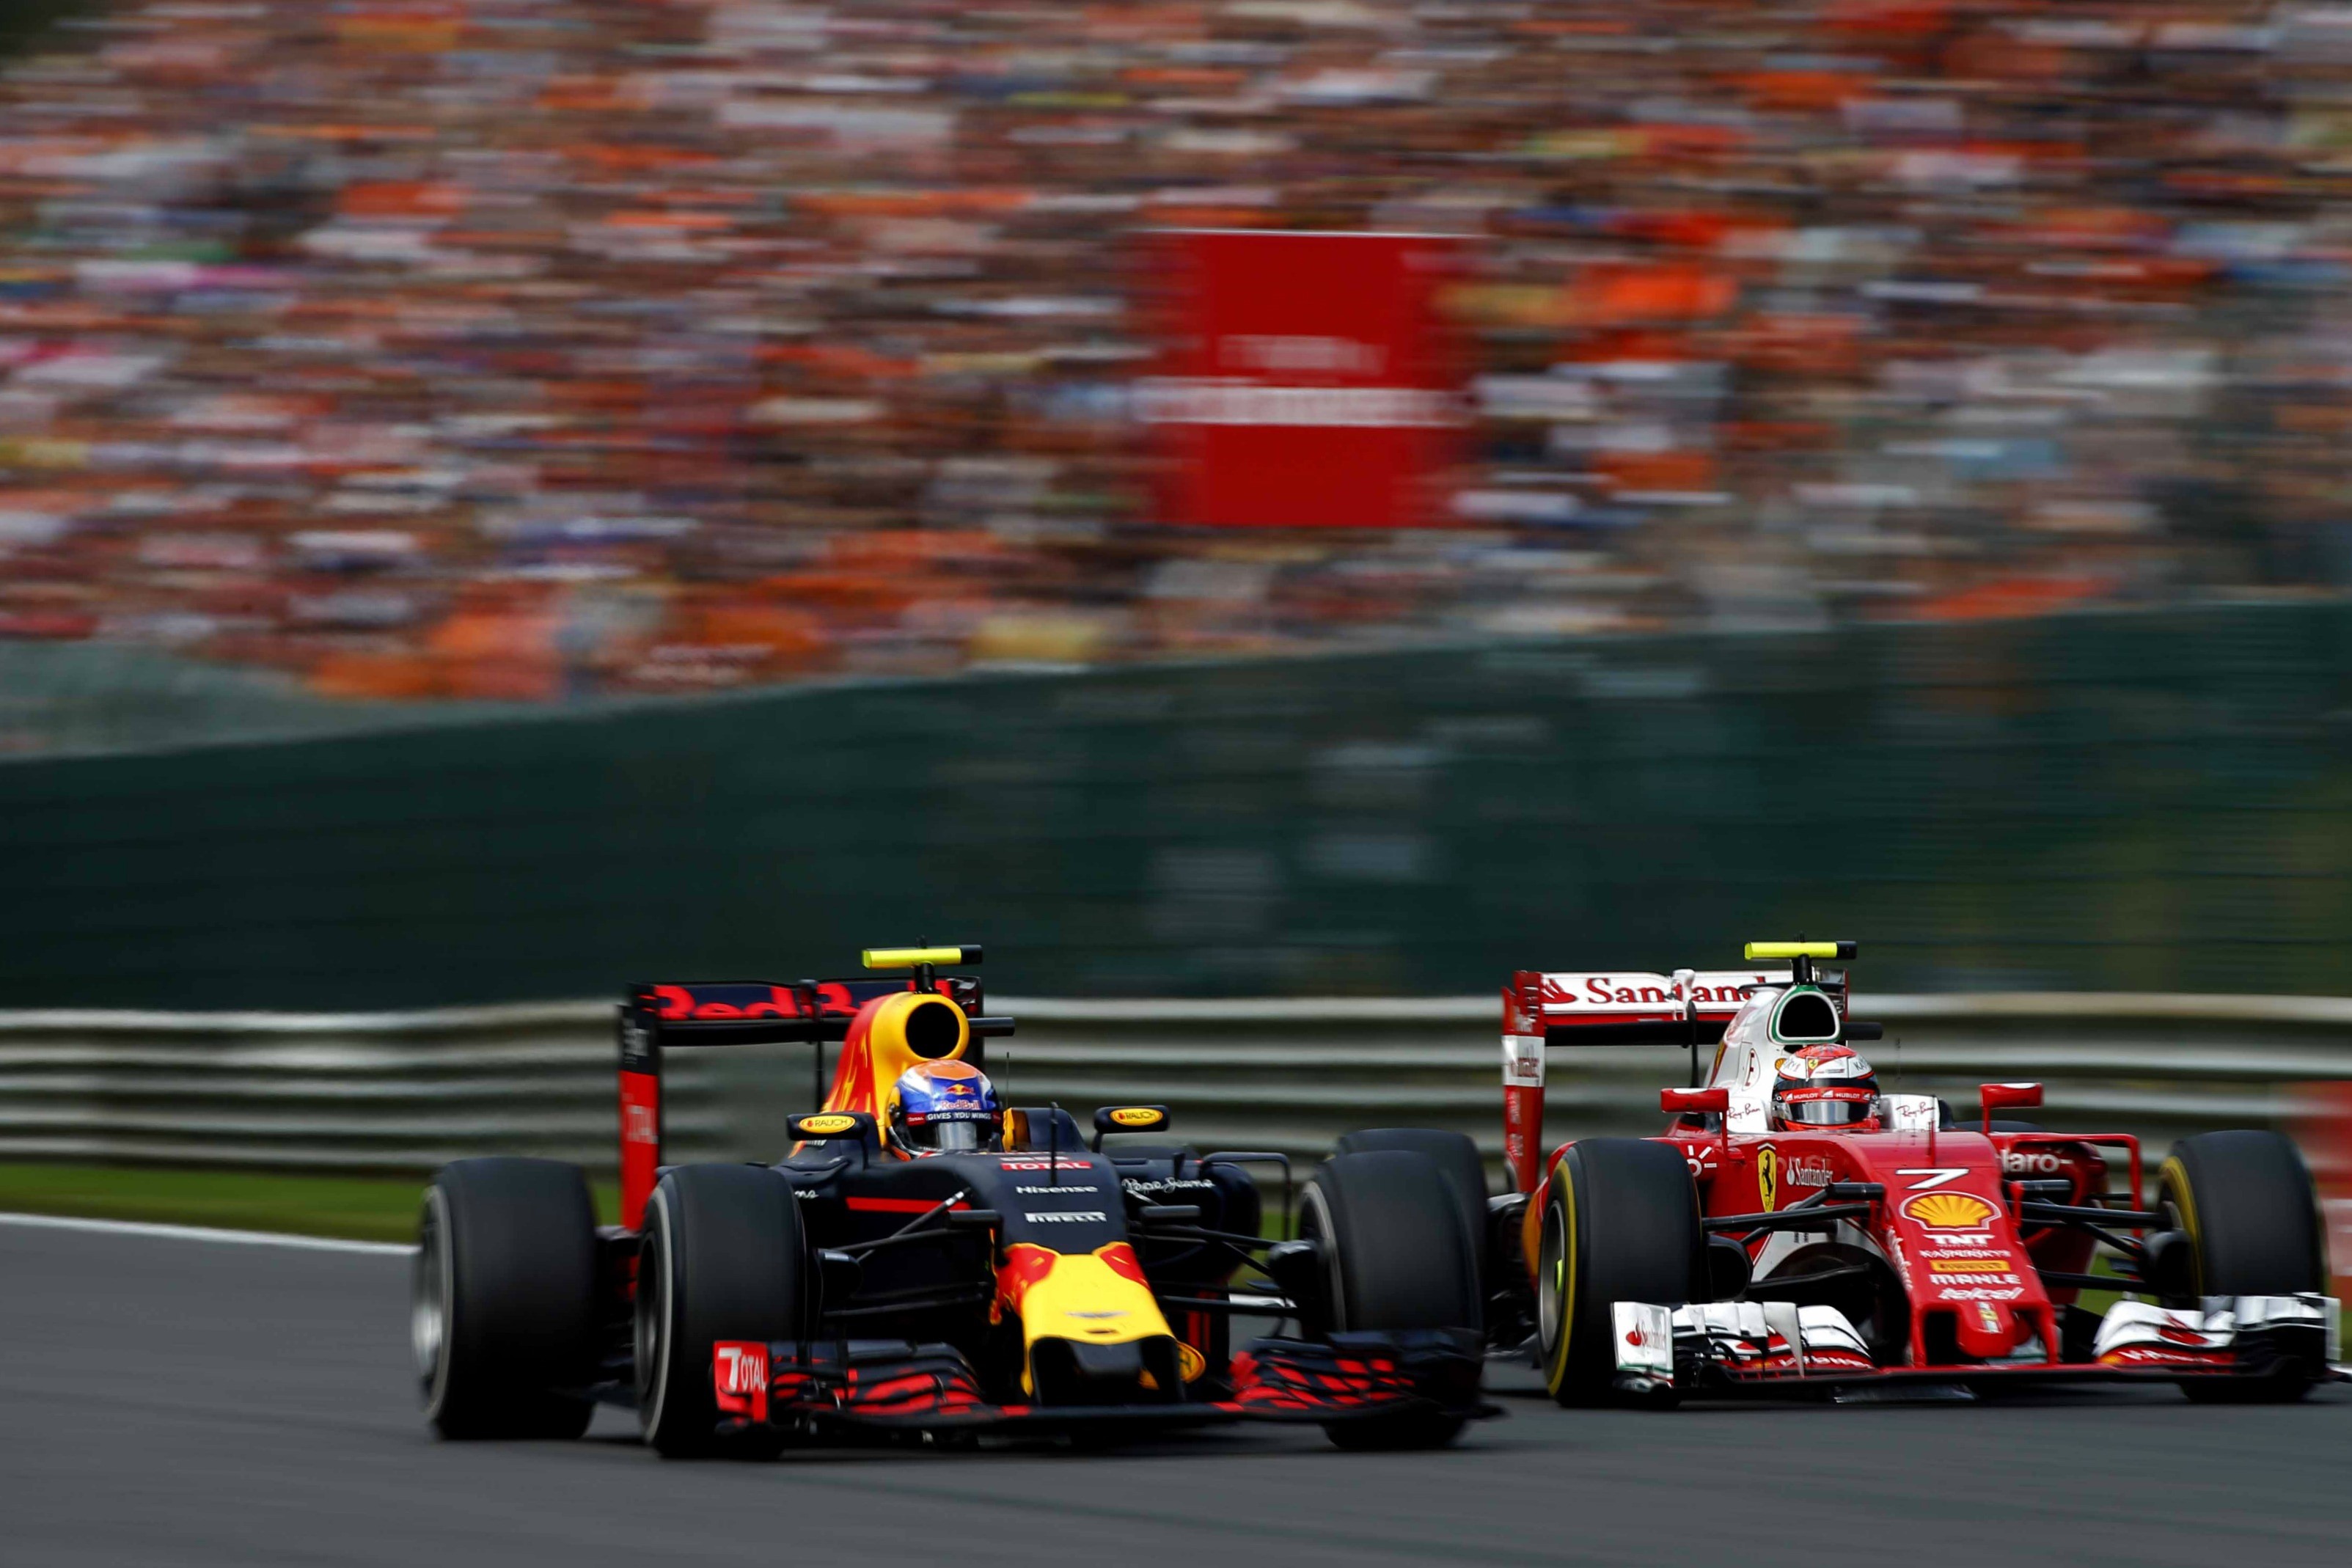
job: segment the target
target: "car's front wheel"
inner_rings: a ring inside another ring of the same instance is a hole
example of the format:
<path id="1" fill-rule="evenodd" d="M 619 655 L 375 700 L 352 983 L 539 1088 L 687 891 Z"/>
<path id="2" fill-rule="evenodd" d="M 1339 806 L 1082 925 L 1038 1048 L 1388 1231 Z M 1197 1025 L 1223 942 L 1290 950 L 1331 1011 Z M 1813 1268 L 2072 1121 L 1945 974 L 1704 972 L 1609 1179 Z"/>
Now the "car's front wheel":
<path id="1" fill-rule="evenodd" d="M 783 1175 L 770 1167 L 713 1164 L 678 1167 L 666 1174 L 647 1203 L 638 1259 L 634 1343 L 640 1421 L 646 1441 L 667 1458 L 716 1454 L 730 1447 L 720 1437 L 712 1373 L 713 1346 L 723 1341 L 771 1342 L 799 1338 L 803 1310 L 804 1242 L 793 1190 Z M 755 1451 L 771 1440 L 756 1436 L 733 1446 L 740 1451 Z"/>
<path id="2" fill-rule="evenodd" d="M 2188 1279 L 2181 1305 L 2210 1296 L 2283 1296 L 2324 1292 L 2327 1277 L 2324 1228 L 2310 1173 L 2292 1141 L 2274 1131 L 2246 1130 L 2203 1133 L 2179 1141 L 2158 1173 L 2159 1205 L 2170 1227 L 2185 1237 Z M 2284 1403 L 2303 1398 L 2325 1369 L 2288 1361 L 2266 1377 L 2183 1380 L 2183 1393 L 2200 1402 Z"/>
<path id="3" fill-rule="evenodd" d="M 585 1431 L 594 1409 L 585 1389 L 595 1373 L 594 1216 L 584 1176 L 576 1165 L 538 1159 L 481 1158 L 455 1162 L 436 1173 L 425 1192 L 412 1277 L 412 1347 L 427 1418 L 443 1438 L 577 1437 Z"/>
<path id="4" fill-rule="evenodd" d="M 1693 1184 L 1682 1154 L 1671 1144 L 1630 1138 L 1598 1138 L 1570 1144 L 1552 1173 L 1540 1222 L 1536 1284 L 1538 1349 L 1549 1391 L 1565 1405 L 1603 1403 L 1616 1396 L 1612 1306 L 1622 1300 L 1678 1307 L 1706 1297 L 1706 1242 Z M 1652 1394 L 1646 1403 L 1671 1403 L 1671 1397 Z"/>
<path id="5" fill-rule="evenodd" d="M 1337 1154 L 1314 1172 L 1302 1194 L 1301 1236 L 1320 1242 L 1328 1265 L 1331 1327 L 1338 1331 L 1482 1329 L 1475 1247 L 1453 1183 L 1425 1153 L 1394 1148 Z M 1353 1449 L 1434 1448 L 1454 1440 L 1465 1424 L 1460 1417 L 1421 1413 L 1328 1423 L 1325 1430 L 1337 1446 Z"/>

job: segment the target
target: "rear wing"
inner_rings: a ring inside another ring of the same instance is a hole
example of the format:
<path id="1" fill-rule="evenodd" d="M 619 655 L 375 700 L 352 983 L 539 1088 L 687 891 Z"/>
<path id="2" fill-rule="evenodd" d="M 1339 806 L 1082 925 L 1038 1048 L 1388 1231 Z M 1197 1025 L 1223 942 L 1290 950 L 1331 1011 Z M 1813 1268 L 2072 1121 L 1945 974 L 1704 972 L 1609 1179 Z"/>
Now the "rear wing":
<path id="1" fill-rule="evenodd" d="M 1697 1048 L 1718 1044 L 1739 1008 L 1760 989 L 1808 983 L 1830 993 L 1843 1015 L 1848 1003 L 1848 971 L 1815 967 L 1814 957 L 1853 958 L 1853 943 L 1752 943 L 1750 958 L 1793 958 L 1793 967 L 1719 971 L 1628 972 L 1517 971 L 1504 990 L 1502 1030 L 1506 1158 L 1518 1191 L 1532 1193 L 1541 1181 L 1545 1053 L 1548 1047 L 1654 1045 L 1681 1047 L 1691 1052 L 1691 1081 L 1698 1081 Z"/>
<path id="2" fill-rule="evenodd" d="M 1541 1037 L 1547 1045 L 1575 1046 L 1715 1043 L 1741 1005 L 1759 988 L 1789 985 L 1794 978 L 1790 970 L 1697 971 L 1684 969 L 1667 974 L 1622 972 L 1518 972 L 1505 993 L 1506 1033 Z M 1819 972 L 1817 983 L 1843 999 L 1843 972 Z"/>
<path id="3" fill-rule="evenodd" d="M 983 1016 L 983 988 L 976 976 L 935 973 L 935 962 L 979 962 L 979 948 L 919 950 L 934 962 L 913 963 L 913 975 L 769 981 L 641 983 L 630 985 L 617 1011 L 622 1224 L 636 1229 L 663 1163 L 664 1128 L 662 1063 L 665 1049 L 764 1044 L 807 1044 L 813 1047 L 813 1106 L 824 1103 L 829 1073 L 826 1047 L 844 1041 L 861 1008 L 879 996 L 929 990 L 952 1000 L 967 1016 L 971 1039 L 964 1058 L 984 1068 L 984 1038 L 1012 1034 L 1013 1019 Z M 887 964 L 919 950 L 876 950 L 867 956 Z"/>

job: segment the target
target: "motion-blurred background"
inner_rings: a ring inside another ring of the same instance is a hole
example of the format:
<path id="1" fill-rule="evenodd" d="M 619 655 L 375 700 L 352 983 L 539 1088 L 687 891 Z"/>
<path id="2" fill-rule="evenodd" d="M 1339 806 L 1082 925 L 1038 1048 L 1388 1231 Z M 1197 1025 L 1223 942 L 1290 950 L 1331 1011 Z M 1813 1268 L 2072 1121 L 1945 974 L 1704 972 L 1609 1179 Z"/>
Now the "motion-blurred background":
<path id="1" fill-rule="evenodd" d="M 601 1026 L 585 1004 L 419 1025 L 210 1016 L 352 1014 L 598 998 L 639 977 L 834 972 L 865 942 L 985 940 L 992 991 L 1077 1009 L 1038 1047 L 1040 1081 L 1140 1092 L 1191 1072 L 1207 1126 L 1309 1142 L 1333 1094 L 1372 1121 L 1426 1107 L 1491 1131 L 1488 995 L 1511 968 L 1706 965 L 1755 935 L 1862 939 L 1861 986 L 1918 1000 L 1920 1071 L 2077 1074 L 2049 1115 L 2175 1127 L 2286 1118 L 2306 1080 L 2352 1078 L 2347 1013 L 2235 1006 L 2352 992 L 2352 6 L 2200 3 L 1223 0 L 1057 5 L 752 0 L 15 0 L 0 27 L 0 1153 L 395 1169 L 499 1141 L 587 1139 Z M 1086 999 L 1423 998 L 1347 1024 L 1175 1010 L 1148 1047 Z M 757 1141 L 747 1094 L 712 1080 L 709 1135 Z M 2048 998 L 2133 993 L 2120 1029 Z M 2034 994 L 1994 1028 L 1949 994 Z M 1633 1115 L 1634 1078 L 1589 1116 Z"/>

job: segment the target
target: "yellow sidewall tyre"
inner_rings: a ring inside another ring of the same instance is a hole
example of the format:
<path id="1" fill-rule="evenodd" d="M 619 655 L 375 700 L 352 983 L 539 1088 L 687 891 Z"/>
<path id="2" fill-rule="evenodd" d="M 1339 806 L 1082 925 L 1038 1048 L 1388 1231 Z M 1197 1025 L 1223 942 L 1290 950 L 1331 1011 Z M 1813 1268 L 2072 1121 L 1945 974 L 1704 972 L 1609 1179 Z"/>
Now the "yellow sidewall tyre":
<path id="1" fill-rule="evenodd" d="M 2158 1205 L 2189 1240 L 2190 1302 L 2204 1297 L 2325 1293 L 2328 1278 L 2325 1231 L 2311 1175 L 2294 1142 L 2275 1131 L 2242 1130 L 2200 1134 L 2179 1142 L 2158 1173 Z M 2191 1399 L 2210 1403 L 2285 1403 L 2304 1396 L 2324 1368 L 2298 1368 L 2292 1362 L 2276 1374 L 2258 1378 L 2184 1380 L 2180 1387 Z"/>
<path id="2" fill-rule="evenodd" d="M 1548 1389 L 1559 1404 L 1570 1405 L 1621 1402 L 1614 1385 L 1613 1303 L 1641 1301 L 1672 1308 L 1706 1299 L 1706 1243 L 1695 1188 L 1682 1155 L 1673 1145 L 1646 1140 L 1612 1138 L 1583 1141 L 1570 1146 L 1553 1173 L 1538 1234 L 1537 1277 L 1538 1351 Z M 1655 1394 L 1637 1403 L 1672 1403 Z"/>

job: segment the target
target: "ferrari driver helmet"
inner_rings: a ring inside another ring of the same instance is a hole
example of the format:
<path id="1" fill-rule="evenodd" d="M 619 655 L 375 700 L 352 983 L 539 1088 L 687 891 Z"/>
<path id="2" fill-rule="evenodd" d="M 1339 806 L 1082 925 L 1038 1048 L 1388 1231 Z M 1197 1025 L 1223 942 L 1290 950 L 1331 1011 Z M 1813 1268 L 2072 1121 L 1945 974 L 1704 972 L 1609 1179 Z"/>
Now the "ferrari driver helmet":
<path id="1" fill-rule="evenodd" d="M 1878 1126 L 1878 1084 L 1870 1064 L 1848 1046 L 1822 1043 L 1797 1049 L 1780 1058 L 1772 1104 L 1774 1127 L 1783 1130 L 1825 1129 L 1837 1128 L 1871 1130 Z"/>
<path id="2" fill-rule="evenodd" d="M 976 1067 L 958 1060 L 922 1061 L 907 1069 L 894 1084 L 889 1112 L 890 1130 L 899 1147 L 914 1154 L 995 1150 L 999 1145 L 1002 1114 L 992 1083 Z"/>

